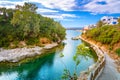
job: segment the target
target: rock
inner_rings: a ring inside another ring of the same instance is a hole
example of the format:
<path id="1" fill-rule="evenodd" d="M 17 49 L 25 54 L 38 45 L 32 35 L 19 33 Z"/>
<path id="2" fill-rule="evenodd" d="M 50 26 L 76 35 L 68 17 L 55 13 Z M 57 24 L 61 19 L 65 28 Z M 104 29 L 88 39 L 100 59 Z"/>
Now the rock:
<path id="1" fill-rule="evenodd" d="M 4 61 L 13 62 L 17 62 L 25 58 L 34 56 L 39 55 L 42 53 L 43 49 L 50 49 L 58 45 L 57 43 L 52 43 L 54 44 L 49 44 L 44 47 L 40 47 L 36 46 L 32 48 L 28 48 L 26 47 L 22 48 L 8 49 L 9 50 L 5 49 L 0 48 L 0 62 Z"/>
<path id="2" fill-rule="evenodd" d="M 55 43 L 53 44 L 48 44 L 43 48 L 46 49 L 50 49 L 58 45 L 59 44 Z"/>

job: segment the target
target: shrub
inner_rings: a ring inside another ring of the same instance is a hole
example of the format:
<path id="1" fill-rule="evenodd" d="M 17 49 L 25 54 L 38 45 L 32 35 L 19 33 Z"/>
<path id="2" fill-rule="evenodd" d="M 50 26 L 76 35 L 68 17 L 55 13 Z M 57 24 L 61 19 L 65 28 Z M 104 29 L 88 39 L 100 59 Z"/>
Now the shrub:
<path id="1" fill-rule="evenodd" d="M 86 36 L 89 38 L 91 38 L 104 44 L 108 44 L 113 45 L 119 41 L 120 39 L 120 29 L 118 29 L 118 27 L 111 25 L 105 25 L 105 26 L 94 28 L 88 31 L 87 30 Z"/>
<path id="2" fill-rule="evenodd" d="M 115 51 L 118 56 L 120 56 L 120 48 L 117 48 L 119 49 L 115 49 L 117 50 Z"/>
<path id="3" fill-rule="evenodd" d="M 28 45 L 33 45 L 39 43 L 39 39 L 37 38 L 29 38 L 26 43 Z"/>

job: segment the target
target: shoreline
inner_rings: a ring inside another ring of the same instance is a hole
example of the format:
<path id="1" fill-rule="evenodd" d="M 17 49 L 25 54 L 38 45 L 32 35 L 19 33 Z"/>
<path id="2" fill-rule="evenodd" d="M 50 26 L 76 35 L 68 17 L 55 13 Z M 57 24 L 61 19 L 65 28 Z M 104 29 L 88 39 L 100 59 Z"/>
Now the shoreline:
<path id="1" fill-rule="evenodd" d="M 33 57 L 37 55 L 41 55 L 44 51 L 45 50 L 51 49 L 59 45 L 57 43 L 53 43 L 51 44 L 47 44 L 43 47 L 35 46 L 31 48 L 24 47 L 22 48 L 8 49 L 4 49 L 0 48 L 0 62 L 13 62 L 11 63 L 19 62 L 19 61 L 24 59 L 27 58 Z"/>

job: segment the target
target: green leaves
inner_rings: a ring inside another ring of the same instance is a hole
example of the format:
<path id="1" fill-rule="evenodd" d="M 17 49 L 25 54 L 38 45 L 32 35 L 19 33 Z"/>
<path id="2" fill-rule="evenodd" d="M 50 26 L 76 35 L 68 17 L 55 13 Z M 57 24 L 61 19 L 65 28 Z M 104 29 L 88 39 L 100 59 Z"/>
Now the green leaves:
<path id="1" fill-rule="evenodd" d="M 81 55 L 85 55 L 90 52 L 90 51 L 89 47 L 85 46 L 85 44 L 80 44 L 77 48 L 77 54 Z"/>
<path id="2" fill-rule="evenodd" d="M 70 73 L 69 75 L 69 70 L 65 69 L 64 69 L 62 77 L 61 76 L 62 80 L 64 80 L 69 79 Z"/>
<path id="3" fill-rule="evenodd" d="M 69 71 L 70 70 L 64 69 L 63 74 L 61 78 L 63 79 L 61 80 L 77 80 L 78 76 L 77 78 L 77 73 L 75 71 L 72 76 Z"/>
<path id="4" fill-rule="evenodd" d="M 64 57 L 63 53 L 60 53 L 60 56 L 61 58 Z"/>
<path id="5" fill-rule="evenodd" d="M 115 51 L 118 56 L 120 56 L 120 48 L 117 48 L 119 49 L 115 49 L 117 50 Z"/>
<path id="6" fill-rule="evenodd" d="M 19 28 L 20 26 L 20 31 L 23 33 L 21 33 L 24 39 L 29 36 L 29 37 L 33 37 L 31 38 L 36 37 L 37 37 L 39 33 L 40 29 L 39 31 L 40 27 L 39 25 L 40 21 L 40 20 L 38 16 L 35 12 L 36 8 L 34 4 L 29 3 L 25 3 L 24 5 L 19 8 L 17 9 L 19 10 L 16 10 L 13 16 L 13 19 L 11 20 L 11 24 L 15 27 L 17 24 Z"/>
<path id="7" fill-rule="evenodd" d="M 79 65 L 80 61 L 81 60 L 77 60 L 76 63 L 77 67 Z"/>
<path id="8" fill-rule="evenodd" d="M 78 60 L 77 59 L 77 55 L 74 55 L 73 58 L 74 61 Z"/>

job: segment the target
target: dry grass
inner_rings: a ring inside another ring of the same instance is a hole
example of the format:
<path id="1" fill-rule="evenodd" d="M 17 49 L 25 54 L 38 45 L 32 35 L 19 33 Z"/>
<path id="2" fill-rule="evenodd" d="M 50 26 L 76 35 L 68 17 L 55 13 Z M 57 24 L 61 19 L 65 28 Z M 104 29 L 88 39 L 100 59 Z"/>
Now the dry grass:
<path id="1" fill-rule="evenodd" d="M 52 41 L 45 37 L 41 38 L 40 39 L 40 43 L 43 44 L 50 44 L 51 42 Z"/>

